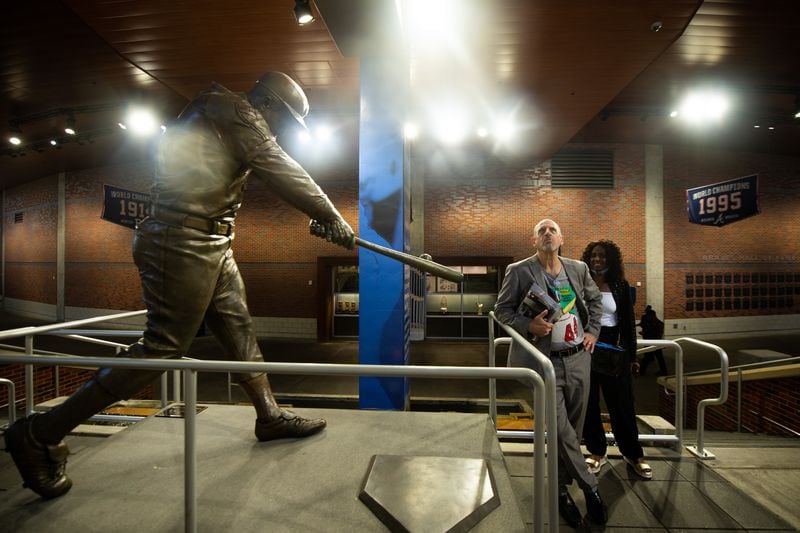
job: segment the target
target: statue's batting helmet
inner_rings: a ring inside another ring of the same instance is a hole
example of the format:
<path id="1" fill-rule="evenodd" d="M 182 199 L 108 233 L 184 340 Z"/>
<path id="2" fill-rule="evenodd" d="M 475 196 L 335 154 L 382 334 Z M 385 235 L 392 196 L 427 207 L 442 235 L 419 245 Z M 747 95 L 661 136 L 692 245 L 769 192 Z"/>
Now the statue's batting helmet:
<path id="1" fill-rule="evenodd" d="M 301 86 L 287 75 L 281 72 L 273 71 L 263 75 L 257 80 L 256 84 L 251 92 L 259 102 L 265 99 L 269 99 L 279 102 L 285 109 L 301 126 L 306 127 L 304 117 L 309 113 L 309 106 L 307 98 Z"/>

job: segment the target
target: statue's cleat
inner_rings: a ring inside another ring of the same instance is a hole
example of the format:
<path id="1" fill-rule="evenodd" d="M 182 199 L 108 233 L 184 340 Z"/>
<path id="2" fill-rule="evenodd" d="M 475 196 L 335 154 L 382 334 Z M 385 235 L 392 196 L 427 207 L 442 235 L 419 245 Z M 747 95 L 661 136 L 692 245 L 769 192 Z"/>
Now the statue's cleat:
<path id="1" fill-rule="evenodd" d="M 49 499 L 58 497 L 69 491 L 72 486 L 71 480 L 66 476 L 65 471 L 69 449 L 63 441 L 55 445 L 40 444 L 33 436 L 31 432 L 31 420 L 37 415 L 32 415 L 16 422 L 6 430 L 5 435 L 6 450 L 10 453 L 17 468 L 23 479 L 23 486 L 29 488 L 44 498 Z"/>
<path id="2" fill-rule="evenodd" d="M 256 419 L 255 434 L 259 441 L 266 441 L 284 438 L 300 438 L 310 436 L 319 432 L 325 428 L 327 424 L 324 419 L 307 419 L 299 416 L 285 409 L 281 409 L 281 413 L 277 418 L 267 419 Z"/>

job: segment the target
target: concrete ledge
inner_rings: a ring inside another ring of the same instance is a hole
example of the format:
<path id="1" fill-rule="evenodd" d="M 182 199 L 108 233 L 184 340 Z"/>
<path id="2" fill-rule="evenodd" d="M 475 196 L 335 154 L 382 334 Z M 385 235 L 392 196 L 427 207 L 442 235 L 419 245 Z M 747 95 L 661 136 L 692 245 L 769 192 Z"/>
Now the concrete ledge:
<path id="1" fill-rule="evenodd" d="M 635 419 L 649 429 L 651 434 L 659 435 L 670 434 L 675 434 L 675 426 L 663 418 L 657 415 L 637 415 Z"/>
<path id="2" fill-rule="evenodd" d="M 775 366 L 767 368 L 759 368 L 742 371 L 742 381 L 749 381 L 800 376 L 800 362 L 797 363 Z M 721 382 L 720 373 L 716 372 L 699 376 L 690 376 L 685 379 L 686 385 L 714 384 Z M 676 388 L 676 378 L 672 376 L 657 378 L 657 383 L 661 386 L 674 391 Z M 728 375 L 729 382 L 737 381 L 738 371 L 731 371 Z"/>

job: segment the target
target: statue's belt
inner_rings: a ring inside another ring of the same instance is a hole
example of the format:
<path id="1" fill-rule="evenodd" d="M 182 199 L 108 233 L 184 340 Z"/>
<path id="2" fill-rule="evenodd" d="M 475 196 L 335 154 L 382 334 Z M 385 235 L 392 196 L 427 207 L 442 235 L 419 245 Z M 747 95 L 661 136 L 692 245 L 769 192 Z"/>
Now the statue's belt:
<path id="1" fill-rule="evenodd" d="M 216 235 L 229 236 L 233 234 L 235 225 L 233 219 L 211 219 L 188 214 L 166 208 L 161 206 L 153 205 L 151 209 L 150 217 L 157 221 L 173 226 L 182 226 L 202 231 L 211 235 Z"/>

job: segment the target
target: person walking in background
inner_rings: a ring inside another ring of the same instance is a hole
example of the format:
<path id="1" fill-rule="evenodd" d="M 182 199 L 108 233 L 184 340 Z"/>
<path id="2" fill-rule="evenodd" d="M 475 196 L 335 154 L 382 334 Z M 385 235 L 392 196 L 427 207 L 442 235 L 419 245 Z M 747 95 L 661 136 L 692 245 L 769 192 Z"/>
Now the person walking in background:
<path id="1" fill-rule="evenodd" d="M 560 227 L 549 218 L 536 223 L 531 240 L 536 252 L 533 256 L 509 265 L 494 309 L 499 321 L 514 328 L 552 361 L 556 382 L 558 453 L 559 513 L 571 527 L 578 528 L 584 521 L 568 490 L 574 479 L 584 492 L 589 517 L 597 524 L 606 524 L 607 511 L 597 489 L 597 477 L 586 469 L 580 446 L 580 440 L 589 388 L 590 360 L 600 328 L 601 296 L 584 263 L 558 256 L 558 252 L 564 240 Z M 517 343 L 513 343 L 509 355 L 508 366 L 527 367 L 543 375 L 541 364 Z M 528 303 L 531 293 L 540 294 L 539 303 L 546 306 L 542 311 L 532 309 Z"/>
<path id="2" fill-rule="evenodd" d="M 657 316 L 655 310 L 649 305 L 647 305 L 645 311 L 640 320 L 640 326 L 643 339 L 657 340 L 663 338 L 664 330 L 664 323 Z M 641 362 L 640 371 L 641 375 L 645 375 L 648 367 L 652 362 L 654 358 L 657 360 L 659 368 L 657 375 L 664 376 L 668 374 L 667 366 L 664 357 L 662 349 L 646 352 Z"/>
<path id="3" fill-rule="evenodd" d="M 592 356 L 591 382 L 583 433 L 585 444 L 590 454 L 585 460 L 588 470 L 597 475 L 607 462 L 607 441 L 601 418 L 600 399 L 601 390 L 608 410 L 613 434 L 625 462 L 631 466 L 637 475 L 645 479 L 652 479 L 652 467 L 645 461 L 643 450 L 638 439 L 632 380 L 638 374 L 639 366 L 636 356 L 636 343 L 635 322 L 630 287 L 625 278 L 621 251 L 615 243 L 608 239 L 588 243 L 583 253 L 582 260 L 589 265 L 592 277 L 602 293 L 602 305 L 601 328 L 597 345 Z"/>

